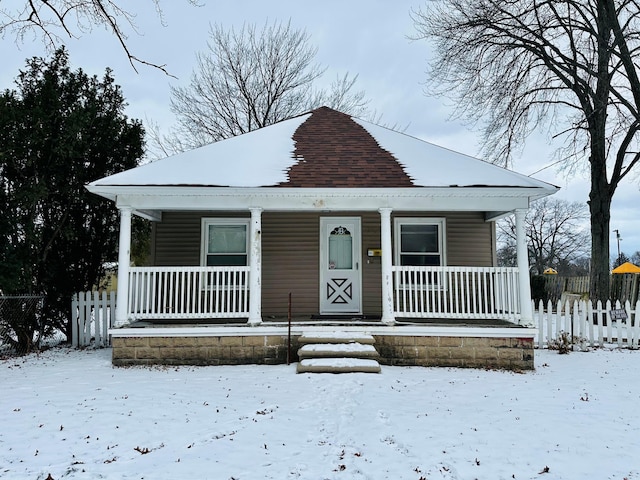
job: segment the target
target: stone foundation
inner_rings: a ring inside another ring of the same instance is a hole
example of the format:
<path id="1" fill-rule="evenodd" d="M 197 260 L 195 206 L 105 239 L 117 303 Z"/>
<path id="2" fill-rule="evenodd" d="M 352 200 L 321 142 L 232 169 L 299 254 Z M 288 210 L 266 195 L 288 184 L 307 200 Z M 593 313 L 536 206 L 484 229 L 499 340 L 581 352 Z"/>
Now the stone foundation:
<path id="1" fill-rule="evenodd" d="M 529 370 L 534 369 L 534 351 L 532 338 L 499 338 L 477 337 L 421 336 L 397 336 L 375 335 L 376 342 L 375 346 L 380 355 L 379 362 L 387 365 L 410 366 L 433 366 L 491 368 L 513 370 Z"/>
<path id="2" fill-rule="evenodd" d="M 251 364 L 284 364 L 287 360 L 287 335 L 257 335 L 236 336 L 137 336 L 125 337 L 113 336 L 112 341 L 112 361 L 116 366 L 161 364 L 166 365 L 228 365 Z M 374 335 L 376 348 L 380 355 L 380 364 L 403 366 L 430 366 L 492 368 L 512 370 L 534 370 L 533 338 L 510 338 L 392 335 Z M 298 335 L 293 335 L 291 349 L 291 362 L 297 362 Z"/>
<path id="3" fill-rule="evenodd" d="M 180 337 L 112 337 L 112 363 L 117 366 L 162 364 L 167 365 L 229 365 L 252 364 L 282 364 L 287 362 L 287 336 L 263 336 L 254 335 L 227 337 L 222 336 Z M 294 355 L 298 345 L 292 341 L 292 355 Z M 296 356 L 292 361 L 298 361 Z"/>

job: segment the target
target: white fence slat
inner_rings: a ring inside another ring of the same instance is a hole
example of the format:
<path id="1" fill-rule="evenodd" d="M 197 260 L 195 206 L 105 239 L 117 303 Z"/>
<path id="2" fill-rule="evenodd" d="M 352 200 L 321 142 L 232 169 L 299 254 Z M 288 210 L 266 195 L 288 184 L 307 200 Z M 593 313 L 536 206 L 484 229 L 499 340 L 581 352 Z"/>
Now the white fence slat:
<path id="1" fill-rule="evenodd" d="M 543 324 L 541 320 L 538 325 L 537 331 L 538 335 L 538 341 L 537 339 L 538 344 L 544 344 L 544 329 L 539 326 Z M 538 311 L 543 311 L 543 303 L 541 299 L 538 303 Z M 533 302 L 533 310 L 536 311 L 535 306 L 535 302 Z M 552 322 L 546 322 L 549 326 Z"/>
<path id="2" fill-rule="evenodd" d="M 91 340 L 91 318 L 92 314 L 91 307 L 91 292 L 84 292 L 82 300 L 83 305 L 84 309 L 84 314 L 82 326 L 83 338 L 83 345 L 88 345 Z"/>
<path id="3" fill-rule="evenodd" d="M 626 328 L 627 326 L 627 344 L 632 347 L 635 346 L 635 336 L 634 327 L 633 316 L 631 308 L 631 304 L 628 299 L 625 302 L 625 310 L 627 313 Z"/>
<path id="4" fill-rule="evenodd" d="M 101 310 L 102 310 L 101 305 L 99 293 L 98 291 L 94 291 L 92 301 L 94 321 L 92 326 L 94 327 L 89 329 L 93 332 L 96 345 L 103 345 L 102 330 L 99 326 L 102 319 Z"/>
<path id="5" fill-rule="evenodd" d="M 547 303 L 547 311 L 546 315 L 547 325 L 547 339 L 553 338 L 553 325 L 554 323 L 550 317 L 553 315 L 553 307 L 552 302 L 550 299 Z M 539 306 L 541 311 L 543 311 L 543 303 L 541 300 Z M 541 342 L 540 345 L 544 345 L 544 342 Z M 545 328 L 540 328 L 541 332 Z M 535 307 L 534 310 L 535 313 Z"/>
<path id="6" fill-rule="evenodd" d="M 589 302 L 590 307 L 592 312 L 592 317 L 597 324 L 598 333 L 597 336 L 597 341 L 600 346 L 604 343 L 604 325 L 606 321 L 606 315 L 602 315 L 601 301 L 598 301 L 596 309 L 594 312 L 592 302 Z"/>
<path id="7" fill-rule="evenodd" d="M 101 299 L 100 306 L 101 321 L 99 325 L 99 329 L 101 333 L 102 343 L 103 346 L 107 346 L 109 344 L 108 335 L 108 328 L 107 324 L 111 325 L 109 321 L 110 319 L 108 308 L 108 295 L 103 295 Z"/>
<path id="8" fill-rule="evenodd" d="M 72 324 L 72 346 L 76 347 L 79 345 L 78 334 L 78 324 L 77 320 L 78 302 L 78 294 L 74 294 L 72 298 L 71 312 Z"/>
<path id="9" fill-rule="evenodd" d="M 622 321 L 618 320 L 616 320 L 616 335 L 619 349 L 621 347 L 622 347 L 623 338 L 622 327 Z M 621 309 L 620 302 L 616 300 L 615 309 Z"/>
<path id="10" fill-rule="evenodd" d="M 109 293 L 109 303 L 110 307 L 109 310 L 110 318 L 108 324 L 105 324 L 104 328 L 106 333 L 111 325 L 115 325 L 116 311 L 116 293 L 117 292 L 113 291 Z"/>
<path id="11" fill-rule="evenodd" d="M 635 313 L 634 311 L 633 314 L 633 327 L 635 342 L 634 346 L 636 347 L 640 347 L 640 325 L 639 327 L 638 323 L 640 320 L 640 315 L 638 315 L 638 312 L 640 312 L 640 301 L 639 299 L 636 303 Z"/>
<path id="12" fill-rule="evenodd" d="M 585 321 L 587 323 L 588 331 L 588 337 L 590 340 L 590 346 L 595 348 L 596 342 L 596 337 L 594 329 L 594 325 L 593 318 L 594 318 L 592 305 L 591 302 L 582 301 L 582 303 L 586 312 L 586 316 Z"/>

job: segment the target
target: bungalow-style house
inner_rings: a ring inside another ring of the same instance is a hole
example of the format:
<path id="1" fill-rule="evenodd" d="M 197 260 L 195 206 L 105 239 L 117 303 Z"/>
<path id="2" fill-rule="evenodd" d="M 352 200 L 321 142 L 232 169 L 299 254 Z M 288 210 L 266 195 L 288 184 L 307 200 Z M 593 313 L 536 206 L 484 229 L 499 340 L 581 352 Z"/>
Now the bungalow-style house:
<path id="1" fill-rule="evenodd" d="M 366 334 L 374 338 L 382 364 L 480 366 L 522 369 L 533 368 L 532 312 L 524 218 L 531 201 L 555 193 L 558 187 L 324 107 L 267 127 L 160 160 L 91 182 L 86 188 L 115 202 L 121 216 L 116 321 L 111 330 L 114 365 L 155 363 L 220 364 L 285 362 L 291 344 L 297 348 L 301 335 Z M 518 267 L 508 268 L 496 266 L 495 220 L 511 212 L 516 216 Z M 129 255 L 132 213 L 153 221 L 151 266 L 131 267 Z"/>

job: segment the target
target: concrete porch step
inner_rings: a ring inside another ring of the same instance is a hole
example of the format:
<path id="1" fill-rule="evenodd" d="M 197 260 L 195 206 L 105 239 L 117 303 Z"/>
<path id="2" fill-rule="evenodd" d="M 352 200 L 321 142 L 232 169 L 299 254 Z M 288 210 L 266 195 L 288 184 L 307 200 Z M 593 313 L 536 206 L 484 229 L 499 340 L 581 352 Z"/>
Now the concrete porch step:
<path id="1" fill-rule="evenodd" d="M 373 345 L 363 344 L 356 342 L 351 343 L 324 343 L 306 344 L 298 350 L 298 355 L 300 359 L 317 358 L 338 358 L 342 357 L 359 358 L 377 358 L 379 355 L 376 349 Z"/>
<path id="2" fill-rule="evenodd" d="M 315 333 L 304 333 L 299 338 L 300 344 L 306 344 L 327 343 L 337 344 L 356 343 L 372 345 L 376 342 L 373 336 L 366 334 L 346 332 L 332 332 L 322 333 L 319 332 Z"/>
<path id="3" fill-rule="evenodd" d="M 297 369 L 297 373 L 355 373 L 359 372 L 364 373 L 380 373 L 381 369 L 380 365 L 376 360 L 355 358 L 315 358 L 302 360 L 298 364 Z"/>
<path id="4" fill-rule="evenodd" d="M 375 341 L 373 336 L 361 333 L 339 332 L 313 333 L 303 333 L 298 340 L 301 346 L 297 352 L 300 360 L 297 366 L 297 373 L 350 373 L 354 372 L 371 373 L 381 373 L 380 365 L 376 359 L 379 355 L 374 345 Z"/>

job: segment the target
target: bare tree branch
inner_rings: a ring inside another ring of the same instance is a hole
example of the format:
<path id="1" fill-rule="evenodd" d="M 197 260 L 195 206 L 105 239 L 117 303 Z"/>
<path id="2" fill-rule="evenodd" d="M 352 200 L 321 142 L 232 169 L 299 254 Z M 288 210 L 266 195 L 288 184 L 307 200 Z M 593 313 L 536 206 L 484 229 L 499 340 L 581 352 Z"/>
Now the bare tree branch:
<path id="1" fill-rule="evenodd" d="M 40 34 L 45 45 L 51 50 L 55 50 L 63 41 L 57 31 L 61 31 L 64 36 L 70 38 L 79 38 L 83 32 L 89 32 L 95 27 L 104 27 L 114 35 L 128 59 L 133 69 L 137 72 L 136 65 L 143 65 L 158 69 L 171 77 L 165 65 L 148 61 L 140 58 L 131 51 L 128 45 L 125 27 L 137 33 L 137 27 L 135 23 L 135 14 L 131 11 L 120 6 L 118 1 L 114 0 L 26 0 L 22 6 L 0 6 L 0 36 L 4 38 L 8 34 L 13 35 L 18 43 L 24 41 L 25 35 L 31 32 Z M 151 0 L 159 17 L 164 22 L 159 0 Z M 199 0 L 185 0 L 190 4 L 195 6 L 199 5 Z"/>
<path id="2" fill-rule="evenodd" d="M 171 88 L 171 108 L 178 118 L 178 126 L 163 139 L 164 148 L 183 150 L 248 132 L 300 114 L 323 105 L 355 115 L 367 114 L 365 92 L 354 90 L 357 79 L 346 74 L 338 78 L 327 88 L 316 87 L 327 69 L 315 63 L 317 48 L 311 45 L 309 34 L 302 30 L 294 29 L 290 23 L 266 24 L 260 28 L 246 23 L 240 30 L 226 29 L 219 25 L 211 26 L 207 52 L 197 54 L 197 63 L 188 86 Z"/>

